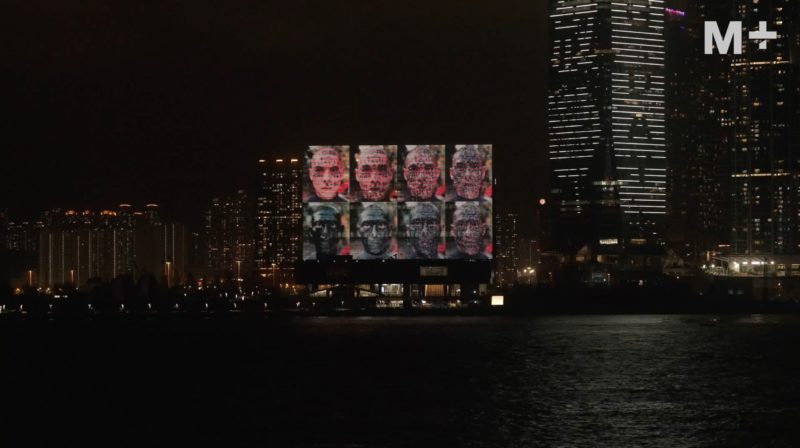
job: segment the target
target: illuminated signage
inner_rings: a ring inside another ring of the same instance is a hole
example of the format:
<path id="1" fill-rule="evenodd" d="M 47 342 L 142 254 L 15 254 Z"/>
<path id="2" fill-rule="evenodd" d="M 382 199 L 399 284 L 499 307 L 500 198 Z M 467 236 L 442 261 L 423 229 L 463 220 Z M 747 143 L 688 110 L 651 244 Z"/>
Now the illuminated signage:
<path id="1" fill-rule="evenodd" d="M 743 50 L 742 41 L 742 22 L 738 21 L 734 21 L 729 23 L 723 36 L 718 23 L 714 21 L 706 21 L 704 25 L 704 52 L 708 55 L 713 54 L 715 46 L 720 54 L 729 54 L 731 45 L 733 46 L 733 54 L 741 55 Z M 760 21 L 758 30 L 748 32 L 748 39 L 758 41 L 758 48 L 766 51 L 769 40 L 777 39 L 777 33 L 774 31 L 769 31 L 768 26 L 766 21 Z"/>
<path id="2" fill-rule="evenodd" d="M 420 276 L 425 277 L 446 277 L 448 274 L 448 270 L 446 266 L 420 266 Z"/>

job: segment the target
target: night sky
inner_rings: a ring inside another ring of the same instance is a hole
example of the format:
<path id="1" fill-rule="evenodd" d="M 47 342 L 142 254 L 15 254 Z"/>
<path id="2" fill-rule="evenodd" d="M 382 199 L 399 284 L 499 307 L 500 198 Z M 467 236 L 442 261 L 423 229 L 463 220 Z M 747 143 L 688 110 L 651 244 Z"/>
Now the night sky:
<path id="1" fill-rule="evenodd" d="M 545 111 L 547 61 L 546 0 L 327 1 L 121 2 L 90 0 L 79 2 L 21 0 L 6 2 L 0 24 L 0 78 L 4 116 L 0 143 L 3 147 L 0 208 L 8 208 L 12 217 L 35 216 L 47 207 L 101 208 L 127 201 L 137 205 L 157 201 L 165 215 L 196 225 L 210 197 L 252 187 L 256 159 L 298 153 L 308 144 L 495 143 L 495 175 L 501 182 L 496 202 L 520 210 L 529 209 L 545 188 Z"/>

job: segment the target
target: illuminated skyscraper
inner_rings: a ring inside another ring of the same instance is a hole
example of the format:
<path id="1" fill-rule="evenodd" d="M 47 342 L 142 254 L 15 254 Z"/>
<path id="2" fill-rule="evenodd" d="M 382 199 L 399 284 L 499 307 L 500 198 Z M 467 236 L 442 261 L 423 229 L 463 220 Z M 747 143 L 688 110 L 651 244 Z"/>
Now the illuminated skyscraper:
<path id="1" fill-rule="evenodd" d="M 561 249 L 575 249 L 583 246 L 643 244 L 659 244 L 666 211 L 665 83 L 664 2 L 660 0 L 551 0 L 549 18 L 551 49 L 548 107 L 549 152 L 555 213 L 555 242 Z"/>
<path id="2" fill-rule="evenodd" d="M 259 160 L 258 190 L 256 200 L 256 266 L 263 274 L 272 275 L 273 263 L 278 282 L 290 281 L 293 271 L 293 266 L 300 256 L 302 236 L 302 196 L 301 171 L 302 163 L 296 157 L 291 159 Z"/>
<path id="3" fill-rule="evenodd" d="M 798 40 L 800 21 L 798 3 L 792 0 L 773 0 L 751 1 L 737 0 L 737 18 L 743 22 L 743 54 L 734 56 L 732 66 L 734 129 L 732 164 L 732 252 L 739 254 L 787 254 L 800 252 L 798 178 L 800 170 L 800 50 Z M 777 38 L 767 42 L 766 49 L 759 49 L 759 42 L 747 39 L 747 32 L 759 30 L 759 22 L 765 22 L 769 30 L 777 32 Z"/>
<path id="4" fill-rule="evenodd" d="M 232 273 L 238 275 L 243 275 L 252 269 L 253 255 L 253 242 L 251 226 L 252 220 L 249 212 L 250 207 L 246 191 L 240 190 L 233 196 L 212 199 L 210 207 L 206 211 L 205 220 L 206 267 L 213 273 L 218 274 Z"/>
<path id="5" fill-rule="evenodd" d="M 496 214 L 494 227 L 495 233 L 495 240 L 493 253 L 495 254 L 494 284 L 500 287 L 505 287 L 513 285 L 517 279 L 518 263 L 518 250 L 519 236 L 517 230 L 518 215 L 515 213 Z"/>

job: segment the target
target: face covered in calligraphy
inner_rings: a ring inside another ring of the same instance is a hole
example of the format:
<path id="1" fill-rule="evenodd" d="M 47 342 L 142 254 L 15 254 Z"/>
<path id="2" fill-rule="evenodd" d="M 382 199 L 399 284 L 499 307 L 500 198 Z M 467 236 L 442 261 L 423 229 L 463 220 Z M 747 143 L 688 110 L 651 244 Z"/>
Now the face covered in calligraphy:
<path id="1" fill-rule="evenodd" d="M 327 147 L 317 150 L 314 154 L 309 165 L 309 176 L 316 195 L 322 200 L 329 201 L 335 199 L 338 193 L 344 174 L 344 169 L 341 157 L 339 153 L 336 149 Z"/>
<path id="2" fill-rule="evenodd" d="M 360 148 L 358 164 L 356 171 L 356 179 L 358 182 L 364 201 L 382 201 L 387 200 L 390 189 L 392 178 L 392 174 L 388 156 L 386 150 L 380 146 Z"/>
<path id="3" fill-rule="evenodd" d="M 373 204 L 364 208 L 360 215 L 359 228 L 359 233 L 362 239 L 365 252 L 370 255 L 375 256 L 381 256 L 385 254 L 389 248 L 391 239 L 389 217 L 387 212 L 379 206 Z"/>
<path id="4" fill-rule="evenodd" d="M 338 246 L 341 236 L 340 212 L 336 208 L 325 205 L 315 209 L 312 215 L 312 222 L 311 226 L 312 234 L 311 239 L 315 246 L 318 256 L 333 256 L 337 254 Z"/>
<path id="5" fill-rule="evenodd" d="M 458 251 L 463 254 L 472 257 L 479 255 L 483 248 L 483 241 L 486 231 L 486 226 L 482 218 L 480 208 L 476 203 L 466 203 L 459 206 L 454 213 L 454 218 L 451 230 L 454 236 Z"/>
<path id="6" fill-rule="evenodd" d="M 403 172 L 411 198 L 415 200 L 430 200 L 433 196 L 438 185 L 439 175 L 438 158 L 436 153 L 428 147 L 423 146 L 415 149 L 409 152 L 404 162 Z"/>
<path id="7" fill-rule="evenodd" d="M 458 197 L 467 200 L 474 200 L 478 199 L 482 192 L 483 182 L 486 172 L 484 156 L 481 150 L 473 146 L 466 146 L 459 149 L 454 153 L 450 170 L 450 177 L 453 181 L 454 186 Z"/>
<path id="8" fill-rule="evenodd" d="M 437 254 L 441 227 L 439 211 L 436 206 L 430 203 L 421 203 L 410 209 L 409 232 L 412 246 L 418 255 L 425 258 L 435 258 Z"/>

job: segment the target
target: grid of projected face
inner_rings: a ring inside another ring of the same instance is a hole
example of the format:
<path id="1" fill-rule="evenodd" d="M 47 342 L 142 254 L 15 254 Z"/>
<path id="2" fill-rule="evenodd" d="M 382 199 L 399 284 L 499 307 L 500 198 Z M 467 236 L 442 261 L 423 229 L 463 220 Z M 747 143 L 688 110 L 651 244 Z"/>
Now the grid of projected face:
<path id="1" fill-rule="evenodd" d="M 322 260 L 341 255 L 350 255 L 357 260 L 405 259 L 410 260 L 455 259 L 489 260 L 492 256 L 492 145 L 367 145 L 311 146 L 306 150 L 303 183 L 304 225 L 303 260 Z"/>

